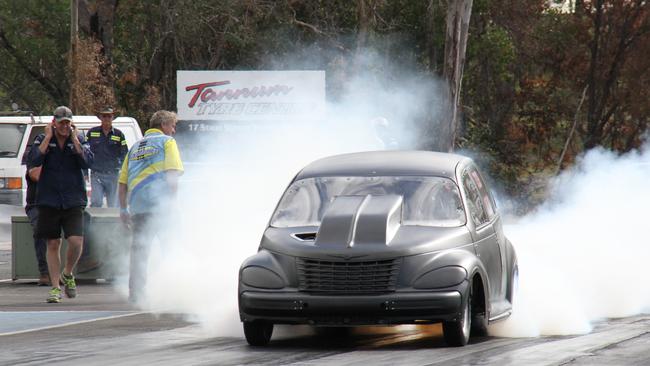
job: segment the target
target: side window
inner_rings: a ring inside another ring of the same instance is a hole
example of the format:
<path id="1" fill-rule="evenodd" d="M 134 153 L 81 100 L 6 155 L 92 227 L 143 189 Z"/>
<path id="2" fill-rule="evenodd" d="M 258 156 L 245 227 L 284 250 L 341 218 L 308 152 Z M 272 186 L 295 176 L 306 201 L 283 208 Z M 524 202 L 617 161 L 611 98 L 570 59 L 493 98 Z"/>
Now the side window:
<path id="1" fill-rule="evenodd" d="M 86 138 L 89 128 L 79 128 L 78 131 L 80 133 L 85 137 L 83 138 Z"/>
<path id="2" fill-rule="evenodd" d="M 44 133 L 44 130 L 45 126 L 33 126 L 30 132 L 30 134 L 28 138 L 26 147 L 21 160 L 21 164 L 26 165 L 29 154 L 35 138 L 40 134 Z"/>
<path id="3" fill-rule="evenodd" d="M 472 167 L 470 170 L 470 177 L 475 183 L 478 188 L 484 208 L 489 219 L 491 219 L 495 216 L 496 212 L 493 201 L 483 180 L 480 174 L 476 168 Z"/>
<path id="4" fill-rule="evenodd" d="M 477 184 L 471 176 L 470 172 L 466 170 L 462 175 L 463 187 L 468 200 L 468 204 L 471 218 L 476 226 L 479 226 L 487 222 L 489 219 L 484 208 L 482 197 Z"/>
<path id="5" fill-rule="evenodd" d="M 133 127 L 131 126 L 125 126 L 123 127 L 119 127 L 119 128 L 123 133 L 127 142 L 127 145 L 129 148 L 137 141 L 136 134 Z"/>

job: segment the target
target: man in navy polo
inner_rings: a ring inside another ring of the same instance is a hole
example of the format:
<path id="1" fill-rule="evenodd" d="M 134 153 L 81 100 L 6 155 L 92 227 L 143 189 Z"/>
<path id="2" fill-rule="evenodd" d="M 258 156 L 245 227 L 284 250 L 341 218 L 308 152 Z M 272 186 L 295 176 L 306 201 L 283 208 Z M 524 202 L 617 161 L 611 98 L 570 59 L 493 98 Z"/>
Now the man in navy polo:
<path id="1" fill-rule="evenodd" d="M 83 216 L 87 201 L 84 176 L 84 170 L 89 168 L 93 161 L 93 155 L 82 134 L 78 132 L 73 122 L 72 112 L 68 107 L 60 106 L 55 109 L 52 122 L 45 127 L 45 133 L 37 136 L 30 151 L 28 166 L 42 166 L 36 196 L 36 204 L 39 210 L 35 236 L 47 239 L 47 261 L 52 287 L 46 302 L 55 303 L 61 302 L 62 292 L 59 285 L 60 279 L 65 287 L 65 294 L 70 298 L 76 297 L 77 293 L 73 271 L 81 255 L 83 247 Z M 65 266 L 61 273 L 60 247 L 62 230 L 68 243 Z"/>
<path id="2" fill-rule="evenodd" d="M 101 207 L 105 196 L 108 207 L 117 207 L 117 184 L 118 174 L 125 156 L 128 151 L 127 143 L 123 133 L 118 129 L 112 126 L 114 115 L 113 107 L 106 107 L 99 112 L 98 116 L 101 121 L 101 125 L 90 129 L 87 133 L 86 138 L 89 143 L 94 156 L 94 161 L 91 167 L 91 207 Z"/>

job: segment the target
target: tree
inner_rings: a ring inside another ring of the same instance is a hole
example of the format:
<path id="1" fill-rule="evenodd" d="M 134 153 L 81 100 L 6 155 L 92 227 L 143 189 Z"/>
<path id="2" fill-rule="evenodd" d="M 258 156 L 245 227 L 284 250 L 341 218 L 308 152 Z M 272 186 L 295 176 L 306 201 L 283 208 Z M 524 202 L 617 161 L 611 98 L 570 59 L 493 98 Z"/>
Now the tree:
<path id="1" fill-rule="evenodd" d="M 445 49 L 445 54 L 442 75 L 447 85 L 446 89 L 449 112 L 447 117 L 449 121 L 440 125 L 442 130 L 440 135 L 448 137 L 440 141 L 439 149 L 443 151 L 452 151 L 454 147 L 458 132 L 459 126 L 459 119 L 458 115 L 460 104 L 461 89 L 463 72 L 465 61 L 465 56 L 472 5 L 473 0 L 450 0 L 448 4 L 446 24 Z"/>
<path id="2" fill-rule="evenodd" d="M 650 4 L 644 0 L 615 0 L 611 1 L 597 0 L 584 3 L 587 18 L 592 21 L 591 28 L 593 36 L 590 42 L 590 61 L 586 81 L 588 89 L 587 116 L 584 144 L 585 149 L 589 149 L 607 142 L 609 133 L 619 124 L 623 122 L 625 117 L 613 120 L 624 104 L 624 99 L 631 93 L 636 91 L 627 90 L 627 84 L 621 80 L 631 54 L 640 42 L 645 44 L 644 49 L 648 49 L 650 26 Z"/>
<path id="3" fill-rule="evenodd" d="M 23 109 L 28 109 L 36 112 L 49 111 L 54 105 L 67 104 L 68 85 L 65 70 L 69 36 L 68 7 L 57 1 L 42 2 L 37 0 L 27 0 L 19 2 L 8 0 L 1 0 L 0 5 L 0 73 L 0 87 L 4 93 L 0 93 L 0 108 L 7 109 L 13 101 Z"/>

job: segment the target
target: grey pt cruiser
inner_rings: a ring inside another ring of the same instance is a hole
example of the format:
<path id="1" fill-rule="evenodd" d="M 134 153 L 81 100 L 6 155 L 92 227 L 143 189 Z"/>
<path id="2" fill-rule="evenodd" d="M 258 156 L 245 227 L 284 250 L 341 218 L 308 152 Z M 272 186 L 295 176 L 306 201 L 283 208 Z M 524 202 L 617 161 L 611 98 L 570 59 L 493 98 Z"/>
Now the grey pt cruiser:
<path id="1" fill-rule="evenodd" d="M 309 324 L 319 327 L 348 327 L 359 325 L 422 324 L 442 322 L 445 341 L 452 346 L 462 346 L 468 342 L 470 335 L 486 335 L 488 323 L 504 319 L 510 315 L 518 277 L 517 258 L 514 248 L 503 233 L 501 219 L 489 188 L 471 159 L 460 155 L 420 151 L 383 151 L 347 154 L 325 158 L 312 163 L 299 172 L 283 195 L 262 238 L 258 253 L 245 260 L 240 269 L 238 294 L 240 316 L 248 343 L 255 346 L 268 345 L 275 324 Z"/>

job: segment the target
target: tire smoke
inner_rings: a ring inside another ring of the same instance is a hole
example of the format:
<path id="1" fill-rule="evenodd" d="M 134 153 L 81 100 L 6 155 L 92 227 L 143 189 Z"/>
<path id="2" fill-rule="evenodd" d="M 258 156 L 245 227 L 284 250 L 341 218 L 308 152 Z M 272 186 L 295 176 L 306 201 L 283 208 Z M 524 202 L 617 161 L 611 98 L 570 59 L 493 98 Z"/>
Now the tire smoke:
<path id="1" fill-rule="evenodd" d="M 194 146 L 201 146 L 201 160 L 194 156 L 182 156 L 186 171 L 181 181 L 177 220 L 160 224 L 152 234 L 161 238 L 150 255 L 147 293 L 141 306 L 147 310 L 188 314 L 191 321 L 200 322 L 209 336 L 242 336 L 237 304 L 237 287 L 239 266 L 245 258 L 256 253 L 261 238 L 276 205 L 286 187 L 302 167 L 319 158 L 340 153 L 398 148 L 413 149 L 418 138 L 414 110 L 423 111 L 435 104 L 437 82 L 420 76 L 400 74 L 400 81 L 389 78 L 359 76 L 349 81 L 345 94 L 340 96 L 341 101 L 328 103 L 328 117 L 322 121 L 252 125 L 224 136 L 206 135 L 194 142 Z M 380 116 L 387 120 L 378 131 L 376 121 Z M 429 82 L 427 87 L 420 86 Z"/>
<path id="2" fill-rule="evenodd" d="M 588 333 L 599 319 L 630 316 L 650 311 L 650 290 L 646 282 L 648 261 L 650 257 L 650 241 L 646 232 L 650 193 L 647 186 L 650 181 L 650 154 L 647 149 L 643 152 L 633 152 L 621 156 L 602 149 L 595 149 L 586 153 L 576 166 L 560 175 L 554 182 L 550 200 L 534 213 L 520 219 L 516 224 L 505 227 L 506 233 L 518 252 L 520 281 L 513 315 L 507 321 L 490 326 L 490 334 L 499 336 L 528 337 L 543 335 L 563 335 Z"/>

